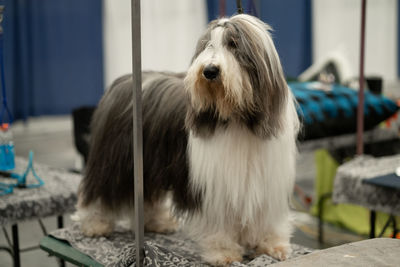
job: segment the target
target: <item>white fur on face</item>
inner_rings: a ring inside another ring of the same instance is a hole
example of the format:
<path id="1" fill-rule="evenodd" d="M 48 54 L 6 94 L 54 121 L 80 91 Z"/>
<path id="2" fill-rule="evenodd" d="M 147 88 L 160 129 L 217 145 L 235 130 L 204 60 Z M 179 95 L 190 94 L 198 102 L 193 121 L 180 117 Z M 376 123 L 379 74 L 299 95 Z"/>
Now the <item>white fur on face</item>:
<path id="1" fill-rule="evenodd" d="M 231 113 L 232 109 L 227 109 L 226 106 L 239 108 L 239 110 L 251 105 L 252 99 L 252 91 L 248 75 L 241 68 L 234 55 L 227 48 L 223 41 L 224 33 L 224 27 L 217 27 L 211 31 L 211 38 L 207 46 L 194 61 L 188 71 L 185 81 L 186 89 L 189 93 L 192 107 L 198 112 L 202 111 L 214 105 L 219 112 L 221 119 L 227 119 Z M 203 69 L 210 64 L 220 67 L 220 76 L 217 81 L 207 81 L 203 75 Z M 223 99 L 217 99 L 208 97 L 210 92 L 207 90 L 215 90 L 222 85 L 223 91 L 223 96 L 218 95 L 217 98 L 223 97 Z M 223 21 L 228 21 L 228 19 L 223 19 Z"/>

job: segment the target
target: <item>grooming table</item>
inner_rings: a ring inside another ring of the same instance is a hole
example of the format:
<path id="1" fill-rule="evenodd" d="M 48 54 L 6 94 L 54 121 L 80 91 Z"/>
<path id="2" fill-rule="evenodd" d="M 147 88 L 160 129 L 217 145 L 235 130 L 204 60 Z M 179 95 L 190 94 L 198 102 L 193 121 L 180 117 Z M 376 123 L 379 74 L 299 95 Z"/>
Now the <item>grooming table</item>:
<path id="1" fill-rule="evenodd" d="M 75 223 L 67 228 L 57 230 L 51 233 L 51 235 L 43 238 L 40 245 L 42 249 L 53 255 L 82 266 L 133 266 L 135 262 L 135 250 L 134 235 L 123 228 L 118 229 L 108 237 L 89 238 L 82 235 L 79 224 Z M 150 233 L 145 233 L 145 241 L 144 245 L 145 253 L 144 266 L 208 266 L 199 256 L 199 248 L 196 243 L 187 238 L 182 232 L 169 235 Z M 246 257 L 243 263 L 235 262 L 230 266 L 266 266 L 277 262 L 278 261 L 266 255 L 263 255 L 251 260 Z M 313 250 L 293 244 L 292 247 L 294 251 L 291 257 L 292 258 L 308 254 Z"/>
<path id="2" fill-rule="evenodd" d="M 354 157 L 356 149 L 356 133 L 348 134 L 323 138 L 304 141 L 298 144 L 299 152 L 314 152 L 315 156 L 316 164 L 315 199 L 312 211 L 319 219 L 319 230 L 318 236 L 319 242 L 323 243 L 323 221 L 327 221 L 344 225 L 353 230 L 357 227 L 355 223 L 350 223 L 350 219 L 344 215 L 350 213 L 348 207 L 339 206 L 335 206 L 328 200 L 332 198 L 332 194 L 334 187 L 337 193 L 342 190 L 353 191 L 353 187 L 349 187 L 340 189 L 335 187 L 334 182 L 337 168 L 345 159 Z M 365 153 L 370 153 L 379 156 L 392 155 L 400 150 L 400 141 L 398 133 L 396 129 L 392 129 L 377 127 L 364 132 Z M 342 202 L 338 201 L 337 203 L 343 203 L 360 204 L 351 202 Z M 333 213 L 328 213 L 329 208 Z M 364 226 L 363 232 L 367 231 Z"/>
<path id="3" fill-rule="evenodd" d="M 38 176 L 42 178 L 45 183 L 42 187 L 37 188 L 23 189 L 15 188 L 13 193 L 6 195 L 0 196 L 0 225 L 6 235 L 9 247 L 1 247 L 1 249 L 8 251 L 13 256 L 14 262 L 14 266 L 20 266 L 20 252 L 30 250 L 35 248 L 28 248 L 20 249 L 18 233 L 18 223 L 27 220 L 37 219 L 45 233 L 44 226 L 39 219 L 50 216 L 58 216 L 58 228 L 63 227 L 63 219 L 62 215 L 67 212 L 73 212 L 77 199 L 76 192 L 81 179 L 80 175 L 74 174 L 62 169 L 53 168 L 34 162 L 33 166 Z M 15 161 L 16 163 L 16 169 L 12 171 L 18 173 L 23 173 L 28 164 L 27 160 L 23 158 L 17 157 Z M 0 177 L 0 181 L 4 183 L 15 183 L 14 179 L 4 178 Z M 11 225 L 12 231 L 12 242 L 5 229 Z M 32 174 L 28 174 L 27 183 L 35 182 Z"/>
<path id="4" fill-rule="evenodd" d="M 363 183 L 363 179 L 370 179 L 379 176 L 395 172 L 396 167 L 400 167 L 400 155 L 391 156 L 376 158 L 366 155 L 362 155 L 342 165 L 338 168 L 334 183 L 333 200 L 336 203 L 348 203 L 360 205 L 372 210 L 385 212 L 386 213 L 400 215 L 400 190 L 381 187 Z"/>
<path id="5" fill-rule="evenodd" d="M 252 260 L 245 258 L 242 263 L 236 262 L 232 263 L 231 267 L 258 266 L 275 266 L 279 267 L 292 266 L 386 266 L 398 266 L 400 250 L 400 240 L 385 238 L 376 238 L 347 244 L 327 249 L 314 251 L 297 245 L 292 245 L 294 252 L 288 260 L 280 262 L 264 254 Z M 51 254 L 80 266 L 135 266 L 135 251 L 132 234 L 122 231 L 114 233 L 107 238 L 86 238 L 79 232 L 79 225 L 75 224 L 69 228 L 57 230 L 41 240 L 41 248 Z M 145 238 L 145 253 L 144 266 L 209 266 L 201 260 L 197 252 L 198 248 L 196 244 L 179 233 L 168 235 L 152 234 L 146 233 Z"/>
<path id="6" fill-rule="evenodd" d="M 342 165 L 338 168 L 334 183 L 333 198 L 333 203 L 347 203 L 359 205 L 368 208 L 371 212 L 371 228 L 370 237 L 375 237 L 375 212 L 380 211 L 390 214 L 395 223 L 394 215 L 400 215 L 400 189 L 393 187 L 386 187 L 365 183 L 369 179 L 373 179 L 377 177 L 395 172 L 396 168 L 400 166 L 400 155 L 396 155 L 376 158 L 366 155 L 362 155 Z M 400 180 L 400 177 L 395 178 Z"/>

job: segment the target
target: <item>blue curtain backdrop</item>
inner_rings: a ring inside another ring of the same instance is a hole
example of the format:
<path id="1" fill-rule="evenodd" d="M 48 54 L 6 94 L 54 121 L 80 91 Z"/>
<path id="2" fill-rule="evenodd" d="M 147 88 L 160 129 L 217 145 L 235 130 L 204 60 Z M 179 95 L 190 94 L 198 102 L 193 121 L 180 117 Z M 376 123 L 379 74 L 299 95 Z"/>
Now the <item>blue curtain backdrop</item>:
<path id="1" fill-rule="evenodd" d="M 10 106 L 15 117 L 24 119 L 30 116 L 49 114 L 69 114 L 73 108 L 83 105 L 96 105 L 103 91 L 102 0 L 0 0 L 6 7 L 3 25 L 4 29 L 5 66 L 6 84 Z M 269 24 L 275 29 L 273 36 L 287 76 L 296 77 L 312 63 L 311 30 L 311 0 L 243 0 L 243 6 L 246 13 L 256 15 Z M 208 16 L 210 20 L 216 18 L 220 13 L 218 0 L 207 0 L 208 8 Z M 236 0 L 225 0 L 226 6 L 226 15 L 230 15 L 236 12 Z"/>
<path id="2" fill-rule="evenodd" d="M 242 3 L 245 13 L 257 16 L 262 20 L 272 26 L 274 30 L 273 34 L 273 38 L 282 62 L 285 73 L 288 77 L 297 77 L 303 71 L 312 64 L 312 34 L 311 21 L 312 15 L 311 4 L 311 0 L 243 0 Z M 208 10 L 208 19 L 213 20 L 219 16 L 221 7 L 221 1 L 217 0 L 207 0 Z M 236 0 L 225 0 L 225 15 L 229 16 L 236 13 Z"/>
<path id="3" fill-rule="evenodd" d="M 25 119 L 29 116 L 34 116 L 46 114 L 68 114 L 75 108 L 82 105 L 93 105 L 97 103 L 103 92 L 103 63 L 102 32 L 102 1 L 96 0 L 5 0 L 1 1 L 5 5 L 4 26 L 4 43 L 6 86 L 10 107 L 16 119 Z"/>

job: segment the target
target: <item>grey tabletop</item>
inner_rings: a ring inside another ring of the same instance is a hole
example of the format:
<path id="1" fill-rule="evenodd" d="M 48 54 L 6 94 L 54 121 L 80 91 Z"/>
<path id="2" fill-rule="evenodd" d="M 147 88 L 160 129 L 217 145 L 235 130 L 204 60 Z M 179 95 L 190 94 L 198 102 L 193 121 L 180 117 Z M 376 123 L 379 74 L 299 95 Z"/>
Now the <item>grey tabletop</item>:
<path id="1" fill-rule="evenodd" d="M 347 203 L 361 205 L 371 210 L 384 212 L 396 215 L 400 215 L 400 190 L 397 190 L 363 183 L 363 179 L 371 179 L 375 177 L 395 172 L 396 168 L 400 166 L 400 155 L 396 155 L 376 158 L 366 155 L 358 156 L 352 160 L 340 166 L 337 171 L 334 183 L 333 196 L 333 203 Z"/>
<path id="2" fill-rule="evenodd" d="M 55 238 L 68 241 L 71 246 L 85 254 L 88 255 L 98 262 L 105 266 L 134 266 L 135 260 L 135 250 L 134 235 L 129 231 L 121 227 L 107 237 L 97 237 L 93 238 L 85 237 L 80 230 L 80 223 L 76 223 L 66 228 L 57 230 L 50 234 Z M 186 237 L 182 231 L 176 233 L 167 235 L 166 234 L 146 233 L 144 245 L 145 253 L 145 266 L 208 266 L 199 256 L 200 249 L 196 243 Z M 244 266 L 266 266 L 278 262 L 278 261 L 267 255 L 262 255 L 255 258 L 245 257 L 244 262 L 235 262 L 230 265 L 239 267 Z M 290 258 L 293 258 L 310 253 L 313 250 L 292 243 L 293 252 Z"/>
<path id="3" fill-rule="evenodd" d="M 42 187 L 36 188 L 23 189 L 15 188 L 12 194 L 0 196 L 0 226 L 2 226 L 36 218 L 42 218 L 47 216 L 60 215 L 64 213 L 73 211 L 76 204 L 77 199 L 76 195 L 81 176 L 70 172 L 66 170 L 54 168 L 34 162 L 33 165 L 37 174 L 45 183 Z M 26 159 L 17 157 L 15 161 L 17 167 L 12 171 L 19 174 L 23 174 L 29 162 Z M 31 172 L 27 178 L 27 184 L 36 182 Z M 7 183 L 15 182 L 8 178 L 0 178 L 0 182 Z"/>

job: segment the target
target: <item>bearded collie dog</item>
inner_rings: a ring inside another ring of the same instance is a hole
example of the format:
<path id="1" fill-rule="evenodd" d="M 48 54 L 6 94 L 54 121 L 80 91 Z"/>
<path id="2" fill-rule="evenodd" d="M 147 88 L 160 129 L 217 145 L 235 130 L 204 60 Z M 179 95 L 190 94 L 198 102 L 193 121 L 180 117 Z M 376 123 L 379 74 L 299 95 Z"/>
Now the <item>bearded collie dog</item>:
<path id="1" fill-rule="evenodd" d="M 279 260 L 285 260 L 291 253 L 290 239 L 292 231 L 289 204 L 295 178 L 296 141 L 299 125 L 295 100 L 286 83 L 279 57 L 270 34 L 271 27 L 253 16 L 241 14 L 212 21 L 199 40 L 190 66 L 186 73 L 152 72 L 143 72 L 142 76 L 144 191 L 144 230 L 163 233 L 175 231 L 180 220 L 187 234 L 198 243 L 204 260 L 215 265 L 225 265 L 235 261 L 241 261 L 247 250 L 252 250 L 254 255 L 267 254 Z M 84 177 L 79 187 L 77 213 L 83 233 L 88 236 L 110 235 L 117 220 L 124 215 L 133 213 L 132 201 L 134 189 L 132 120 L 133 98 L 132 75 L 126 75 L 116 80 L 103 96 L 94 115 L 91 126 L 90 150 Z"/>

